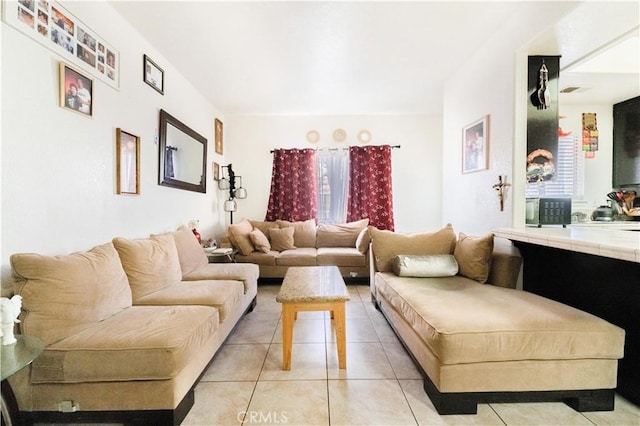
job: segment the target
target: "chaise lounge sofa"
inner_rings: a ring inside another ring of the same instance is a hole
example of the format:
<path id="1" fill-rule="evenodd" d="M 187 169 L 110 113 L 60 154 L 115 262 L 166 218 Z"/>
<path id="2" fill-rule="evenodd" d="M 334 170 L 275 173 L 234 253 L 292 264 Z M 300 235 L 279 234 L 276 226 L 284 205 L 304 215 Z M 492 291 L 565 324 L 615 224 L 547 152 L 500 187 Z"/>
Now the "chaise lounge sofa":
<path id="1" fill-rule="evenodd" d="M 335 225 L 325 224 L 316 225 L 315 219 L 294 222 L 282 220 L 270 221 L 257 221 L 244 219 L 240 222 L 229 226 L 227 235 L 229 242 L 224 238 L 220 241 L 224 245 L 229 245 L 238 250 L 234 261 L 241 263 L 252 263 L 259 266 L 260 278 L 266 279 L 275 278 L 282 279 L 290 266 L 337 266 L 344 278 L 368 278 L 370 269 L 368 252 L 369 242 L 367 227 L 370 220 L 364 219 L 348 223 Z"/>
<path id="2" fill-rule="evenodd" d="M 66 423 L 102 421 L 147 424 L 180 424 L 193 404 L 195 385 L 216 352 L 244 313 L 252 309 L 256 302 L 258 269 L 255 265 L 211 264 L 190 230 L 183 226 L 177 231 L 135 240 L 119 238 L 85 252 L 61 256 L 46 256 L 35 254 L 15 254 L 10 257 L 15 292 L 23 297 L 20 333 L 37 337 L 45 343 L 45 350 L 32 364 L 9 379 L 23 423 L 45 422 Z"/>
<path id="3" fill-rule="evenodd" d="M 457 239 L 451 225 L 447 226 L 433 233 L 397 234 L 370 227 L 371 245 L 371 290 L 373 303 L 384 315 L 423 374 L 425 391 L 440 414 L 474 414 L 479 402 L 563 401 L 578 411 L 613 410 L 618 360 L 623 356 L 625 330 L 592 315 L 562 304 L 515 288 L 522 259 L 510 246 L 508 240 L 494 239 L 492 234 L 482 237 L 469 237 L 461 233 Z"/>

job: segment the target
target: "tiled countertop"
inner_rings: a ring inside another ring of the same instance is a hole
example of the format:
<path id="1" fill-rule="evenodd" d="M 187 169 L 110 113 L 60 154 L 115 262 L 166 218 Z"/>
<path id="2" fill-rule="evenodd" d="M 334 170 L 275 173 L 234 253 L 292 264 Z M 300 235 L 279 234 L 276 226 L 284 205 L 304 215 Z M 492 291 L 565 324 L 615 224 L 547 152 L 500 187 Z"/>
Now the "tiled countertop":
<path id="1" fill-rule="evenodd" d="M 559 226 L 528 227 L 504 228 L 494 230 L 495 235 L 512 240 L 567 250 L 597 255 L 640 263 L 640 222 L 613 222 L 609 223 L 595 223 L 573 224 L 563 228 Z"/>

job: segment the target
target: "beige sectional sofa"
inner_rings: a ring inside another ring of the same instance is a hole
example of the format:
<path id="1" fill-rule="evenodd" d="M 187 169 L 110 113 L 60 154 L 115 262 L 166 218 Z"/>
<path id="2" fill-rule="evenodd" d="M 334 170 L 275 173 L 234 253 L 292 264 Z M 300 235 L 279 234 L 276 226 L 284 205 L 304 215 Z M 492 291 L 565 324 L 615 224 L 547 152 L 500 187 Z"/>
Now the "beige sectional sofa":
<path id="1" fill-rule="evenodd" d="M 369 242 L 367 229 L 368 219 L 337 225 L 322 224 L 316 225 L 315 219 L 293 222 L 281 220 L 269 222 L 243 219 L 240 223 L 229 226 L 227 234 L 230 246 L 238 250 L 234 261 L 241 263 L 252 263 L 259 266 L 260 278 L 283 278 L 289 266 L 337 266 L 344 278 L 368 278 L 370 269 L 368 252 Z M 222 240 L 223 245 L 227 244 L 226 238 Z"/>
<path id="2" fill-rule="evenodd" d="M 244 313 L 252 309 L 256 302 L 258 269 L 255 265 L 227 264 L 209 264 L 207 257 L 189 229 L 182 227 L 177 231 L 135 240 L 119 238 L 85 252 L 61 256 L 46 256 L 35 254 L 14 254 L 10 258 L 15 292 L 23 297 L 20 333 L 40 338 L 45 344 L 44 352 L 29 366 L 9 379 L 23 422 L 89 422 L 100 421 L 151 424 L 179 424 L 193 404 L 195 385 L 216 352 Z"/>
<path id="3" fill-rule="evenodd" d="M 372 265 L 371 284 L 372 300 L 384 315 L 423 373 L 425 390 L 440 414 L 476 414 L 478 402 L 563 401 L 579 411 L 613 410 L 618 360 L 623 357 L 625 330 L 592 315 L 562 304 L 515 288 L 521 259 L 508 242 L 489 235 L 481 237 L 457 236 L 449 225 L 435 232 L 414 234 L 398 234 L 370 228 Z"/>

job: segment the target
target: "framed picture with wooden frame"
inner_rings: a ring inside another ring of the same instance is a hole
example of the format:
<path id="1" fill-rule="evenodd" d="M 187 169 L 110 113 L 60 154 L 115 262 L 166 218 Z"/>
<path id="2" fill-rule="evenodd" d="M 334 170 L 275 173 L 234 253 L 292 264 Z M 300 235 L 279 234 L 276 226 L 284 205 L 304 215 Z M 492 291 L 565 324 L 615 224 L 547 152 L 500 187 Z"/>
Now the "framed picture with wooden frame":
<path id="1" fill-rule="evenodd" d="M 489 115 L 486 115 L 463 128 L 462 159 L 462 174 L 470 173 L 489 169 Z"/>
<path id="2" fill-rule="evenodd" d="M 223 122 L 216 118 L 215 121 L 215 139 L 214 137 L 215 145 L 215 152 L 221 155 L 222 155 L 224 150 L 223 143 Z"/>
<path id="3" fill-rule="evenodd" d="M 94 102 L 93 91 L 93 79 L 88 77 L 76 69 L 63 62 L 60 62 L 59 69 L 59 96 L 60 106 L 66 109 L 91 117 L 93 116 L 93 106 Z"/>
<path id="4" fill-rule="evenodd" d="M 140 138 L 117 127 L 116 132 L 116 156 L 117 160 L 116 175 L 116 182 L 117 194 L 131 194 L 136 195 L 140 194 Z"/>

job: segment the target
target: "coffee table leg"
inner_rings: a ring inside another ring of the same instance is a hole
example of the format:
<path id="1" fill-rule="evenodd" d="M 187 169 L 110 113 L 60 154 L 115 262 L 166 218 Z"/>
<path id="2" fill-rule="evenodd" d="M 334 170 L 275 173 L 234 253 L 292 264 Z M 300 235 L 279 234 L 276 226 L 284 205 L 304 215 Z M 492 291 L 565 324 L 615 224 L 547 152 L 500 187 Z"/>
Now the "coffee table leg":
<path id="1" fill-rule="evenodd" d="M 346 338 L 345 315 L 345 302 L 338 302 L 333 305 L 334 321 L 336 329 L 336 334 L 338 354 L 339 368 L 344 370 L 346 367 Z"/>
<path id="2" fill-rule="evenodd" d="M 282 370 L 290 370 L 291 364 L 292 341 L 294 320 L 296 313 L 294 305 L 283 303 L 282 306 L 282 325 L 283 347 L 283 361 Z"/>

